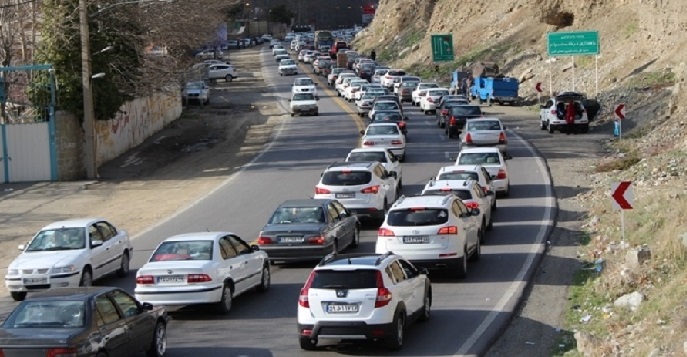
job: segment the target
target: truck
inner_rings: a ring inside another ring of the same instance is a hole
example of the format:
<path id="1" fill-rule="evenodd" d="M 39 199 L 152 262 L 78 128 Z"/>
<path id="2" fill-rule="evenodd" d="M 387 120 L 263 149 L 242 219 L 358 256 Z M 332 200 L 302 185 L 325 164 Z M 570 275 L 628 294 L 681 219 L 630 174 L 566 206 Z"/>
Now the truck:
<path id="1" fill-rule="evenodd" d="M 500 76 L 478 76 L 473 79 L 473 83 L 470 89 L 470 93 L 471 99 L 478 99 L 480 103 L 489 102 L 495 102 L 501 105 L 504 103 L 508 103 L 513 106 L 518 101 L 519 79 L 512 77 Z"/>

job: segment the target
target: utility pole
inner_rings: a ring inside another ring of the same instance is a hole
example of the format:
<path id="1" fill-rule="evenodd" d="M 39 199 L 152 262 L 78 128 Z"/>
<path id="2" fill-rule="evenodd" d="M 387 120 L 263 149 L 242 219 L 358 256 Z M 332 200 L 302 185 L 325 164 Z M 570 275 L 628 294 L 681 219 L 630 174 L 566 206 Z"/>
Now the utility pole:
<path id="1" fill-rule="evenodd" d="M 95 117 L 93 99 L 91 71 L 90 34 L 88 18 L 88 8 L 86 0 L 79 0 L 80 27 L 81 47 L 82 73 L 83 116 L 83 128 L 85 133 L 84 162 L 87 179 L 95 179 L 98 177 L 97 170 L 97 164 L 95 132 Z"/>

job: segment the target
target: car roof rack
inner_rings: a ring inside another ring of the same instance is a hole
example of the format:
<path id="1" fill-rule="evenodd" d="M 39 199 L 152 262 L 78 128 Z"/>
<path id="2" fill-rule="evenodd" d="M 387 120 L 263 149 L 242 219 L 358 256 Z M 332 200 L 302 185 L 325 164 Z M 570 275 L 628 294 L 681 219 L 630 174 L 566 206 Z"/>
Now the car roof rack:
<path id="1" fill-rule="evenodd" d="M 331 252 L 333 253 L 328 254 L 320 260 L 320 262 L 316 265 L 321 266 L 325 265 L 328 263 L 337 258 L 338 254 L 335 252 Z"/>
<path id="2" fill-rule="evenodd" d="M 387 251 L 387 252 L 383 254 L 379 257 L 377 259 L 375 262 L 375 265 L 379 265 L 380 264 L 387 258 L 393 255 L 394 253 L 391 251 Z"/>

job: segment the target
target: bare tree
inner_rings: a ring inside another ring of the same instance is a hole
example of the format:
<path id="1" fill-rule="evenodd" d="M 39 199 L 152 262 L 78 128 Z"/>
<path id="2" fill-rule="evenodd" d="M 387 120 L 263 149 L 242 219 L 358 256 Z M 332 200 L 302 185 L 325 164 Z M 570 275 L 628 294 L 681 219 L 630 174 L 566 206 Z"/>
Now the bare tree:
<path id="1" fill-rule="evenodd" d="M 30 2 L 26 0 L 0 0 L 0 65 L 6 67 L 12 64 L 16 54 L 15 46 L 20 43 L 25 34 L 24 23 L 24 19 L 30 8 Z M 7 97 L 11 92 L 10 83 L 13 82 L 7 72 L 1 72 L 2 82 L 2 92 L 5 98 L 0 102 L 0 119 L 3 123 L 7 121 Z M 26 52 L 24 46 L 21 46 L 23 56 Z M 27 79 L 23 78 L 24 82 Z"/>

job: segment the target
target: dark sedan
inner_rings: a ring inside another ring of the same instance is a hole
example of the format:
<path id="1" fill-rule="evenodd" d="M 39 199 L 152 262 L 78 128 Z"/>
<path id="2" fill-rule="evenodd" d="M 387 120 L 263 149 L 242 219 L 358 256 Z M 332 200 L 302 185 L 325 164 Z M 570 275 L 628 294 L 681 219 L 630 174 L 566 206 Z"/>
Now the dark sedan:
<path id="1" fill-rule="evenodd" d="M 453 100 L 442 101 L 437 105 L 437 109 L 435 114 L 436 118 L 437 125 L 441 128 L 445 128 L 446 123 L 449 116 L 449 107 L 459 105 L 469 105 L 470 103 L 465 99 L 451 99 Z"/>
<path id="2" fill-rule="evenodd" d="M 403 135 L 407 135 L 407 127 L 406 122 L 408 119 L 408 117 L 404 117 L 400 111 L 377 111 L 374 115 L 370 120 L 370 123 L 391 122 L 396 123 L 403 134 Z"/>
<path id="3" fill-rule="evenodd" d="M 448 107 L 448 119 L 445 131 L 446 135 L 450 138 L 461 133 L 464 126 L 469 119 L 477 118 L 483 116 L 480 105 L 456 105 L 454 106 Z"/>
<path id="4" fill-rule="evenodd" d="M 160 357 L 165 354 L 167 345 L 166 328 L 169 319 L 164 308 L 138 302 L 123 290 L 112 287 L 80 287 L 78 288 L 58 288 L 36 293 L 18 305 L 5 321 L 0 329 L 0 356 L 11 357 L 52 356 L 86 356 L 105 357 L 130 356 L 145 351 L 148 356 Z"/>
<path id="5" fill-rule="evenodd" d="M 330 253 L 342 251 L 349 247 L 353 248 L 358 246 L 360 237 L 360 224 L 356 215 L 347 210 L 338 200 L 322 199 L 307 199 L 305 200 L 288 200 L 279 205 L 262 230 L 256 242 L 268 255 L 270 262 L 283 261 L 295 261 L 318 260 Z"/>

